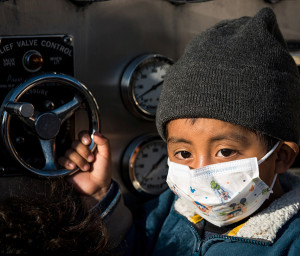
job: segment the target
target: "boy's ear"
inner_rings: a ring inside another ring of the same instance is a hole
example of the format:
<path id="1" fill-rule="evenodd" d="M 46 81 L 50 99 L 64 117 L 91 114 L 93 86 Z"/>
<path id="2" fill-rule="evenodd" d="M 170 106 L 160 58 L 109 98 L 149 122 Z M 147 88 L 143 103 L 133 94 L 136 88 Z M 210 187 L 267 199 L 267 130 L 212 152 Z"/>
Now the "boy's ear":
<path id="1" fill-rule="evenodd" d="M 282 173 L 286 172 L 294 162 L 297 155 L 298 155 L 299 151 L 299 147 L 295 142 L 285 141 L 279 146 L 279 150 L 277 151 L 277 155 L 275 172 L 279 174 Z"/>

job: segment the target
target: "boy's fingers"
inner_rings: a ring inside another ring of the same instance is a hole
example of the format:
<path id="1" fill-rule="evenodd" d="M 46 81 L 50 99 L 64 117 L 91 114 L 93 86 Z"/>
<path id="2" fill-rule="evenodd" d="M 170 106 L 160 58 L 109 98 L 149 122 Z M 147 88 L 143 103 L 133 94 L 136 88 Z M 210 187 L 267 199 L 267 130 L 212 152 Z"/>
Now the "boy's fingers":
<path id="1" fill-rule="evenodd" d="M 67 169 L 71 170 L 76 168 L 78 166 L 74 165 L 76 164 L 74 163 L 65 157 L 60 157 L 58 160 L 58 162 L 59 164 Z"/>
<path id="2" fill-rule="evenodd" d="M 91 151 L 88 146 L 83 145 L 81 142 L 77 141 L 73 141 L 71 146 L 73 150 L 77 152 L 80 156 L 84 158 L 86 161 L 91 162 L 94 160 L 94 156 L 92 152 Z"/>
<path id="3" fill-rule="evenodd" d="M 92 140 L 91 141 L 91 137 L 90 134 L 86 131 L 81 131 L 78 136 L 80 141 L 85 145 L 89 146 L 90 145 Z"/>
<path id="4" fill-rule="evenodd" d="M 93 135 L 93 139 L 95 143 L 98 147 L 99 150 L 99 146 L 103 155 L 110 156 L 110 147 L 108 139 L 104 136 L 98 132 L 96 130 Z M 87 131 L 81 131 L 79 134 L 79 139 L 83 145 L 89 146 L 91 144 L 92 140 L 91 136 L 90 135 Z"/>
<path id="5" fill-rule="evenodd" d="M 96 143 L 98 151 L 104 158 L 109 159 L 110 159 L 111 152 L 110 151 L 110 147 L 109 140 L 101 134 L 99 132 L 95 132 L 93 136 L 94 142 Z"/>
<path id="6" fill-rule="evenodd" d="M 90 168 L 90 166 L 86 159 L 85 159 L 79 154 L 75 151 L 71 149 L 68 149 L 65 154 L 65 158 L 69 159 L 72 162 L 82 170 L 84 171 L 88 171 Z"/>

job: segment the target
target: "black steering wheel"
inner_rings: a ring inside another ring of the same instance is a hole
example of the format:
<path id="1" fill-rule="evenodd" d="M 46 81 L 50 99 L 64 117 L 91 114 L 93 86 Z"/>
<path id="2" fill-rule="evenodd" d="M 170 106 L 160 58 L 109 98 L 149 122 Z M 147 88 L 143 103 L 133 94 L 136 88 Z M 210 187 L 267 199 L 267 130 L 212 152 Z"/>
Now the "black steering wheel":
<path id="1" fill-rule="evenodd" d="M 57 163 L 58 156 L 57 152 L 59 148 L 66 149 L 70 147 L 70 142 L 76 138 L 78 130 L 78 126 L 88 130 L 91 135 L 96 131 L 100 131 L 100 117 L 99 108 L 95 99 L 87 87 L 72 77 L 63 74 L 53 73 L 48 73 L 33 77 L 11 90 L 2 102 L 1 111 L 2 120 L 1 123 L 1 137 L 7 149 L 15 160 L 26 169 L 33 173 L 43 176 L 56 176 L 72 174 L 78 170 L 78 168 L 71 170 L 65 169 Z M 93 139 L 89 149 L 94 150 L 95 146 Z"/>

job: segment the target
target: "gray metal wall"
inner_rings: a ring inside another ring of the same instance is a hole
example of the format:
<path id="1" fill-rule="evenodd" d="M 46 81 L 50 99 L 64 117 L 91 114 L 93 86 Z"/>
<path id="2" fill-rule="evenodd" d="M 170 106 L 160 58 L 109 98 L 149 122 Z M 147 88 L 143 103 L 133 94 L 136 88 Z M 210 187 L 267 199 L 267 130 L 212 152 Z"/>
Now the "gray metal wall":
<path id="1" fill-rule="evenodd" d="M 156 132 L 154 122 L 145 121 L 135 117 L 125 108 L 120 95 L 120 79 L 125 66 L 136 56 L 145 53 L 159 53 L 176 60 L 181 54 L 186 44 L 193 36 L 221 20 L 239 17 L 245 15 L 253 15 L 261 8 L 265 6 L 271 6 L 277 15 L 279 24 L 286 39 L 300 40 L 300 0 L 283 0 L 276 4 L 269 4 L 261 0 L 214 0 L 201 3 L 195 3 L 175 5 L 165 0 L 116 0 L 97 2 L 81 6 L 67 0 L 9 0 L 4 2 L 0 0 L 0 36 L 11 35 L 70 34 L 74 36 L 75 71 L 74 76 L 91 90 L 98 102 L 100 107 L 102 123 L 102 131 L 111 141 L 113 160 L 113 177 L 120 182 L 125 195 L 128 189 L 123 184 L 120 174 L 120 162 L 122 154 L 130 141 L 141 134 Z"/>

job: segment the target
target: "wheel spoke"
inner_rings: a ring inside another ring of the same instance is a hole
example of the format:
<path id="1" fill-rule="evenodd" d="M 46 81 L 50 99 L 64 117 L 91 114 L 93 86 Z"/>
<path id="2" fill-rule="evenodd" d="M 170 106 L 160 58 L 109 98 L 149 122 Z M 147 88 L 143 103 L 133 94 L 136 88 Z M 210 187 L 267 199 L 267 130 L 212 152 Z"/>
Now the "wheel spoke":
<path id="1" fill-rule="evenodd" d="M 75 111 L 75 110 L 79 108 L 82 102 L 82 99 L 77 95 L 75 95 L 73 99 L 73 100 L 52 111 L 54 113 L 57 115 L 61 122 L 62 123 L 66 120 L 71 116 L 72 116 Z"/>
<path id="2" fill-rule="evenodd" d="M 50 171 L 57 170 L 58 168 L 58 167 L 55 160 L 56 150 L 56 144 L 55 139 L 45 140 L 44 140 L 40 138 L 40 142 L 45 159 L 45 165 L 42 170 L 46 171 Z"/>

